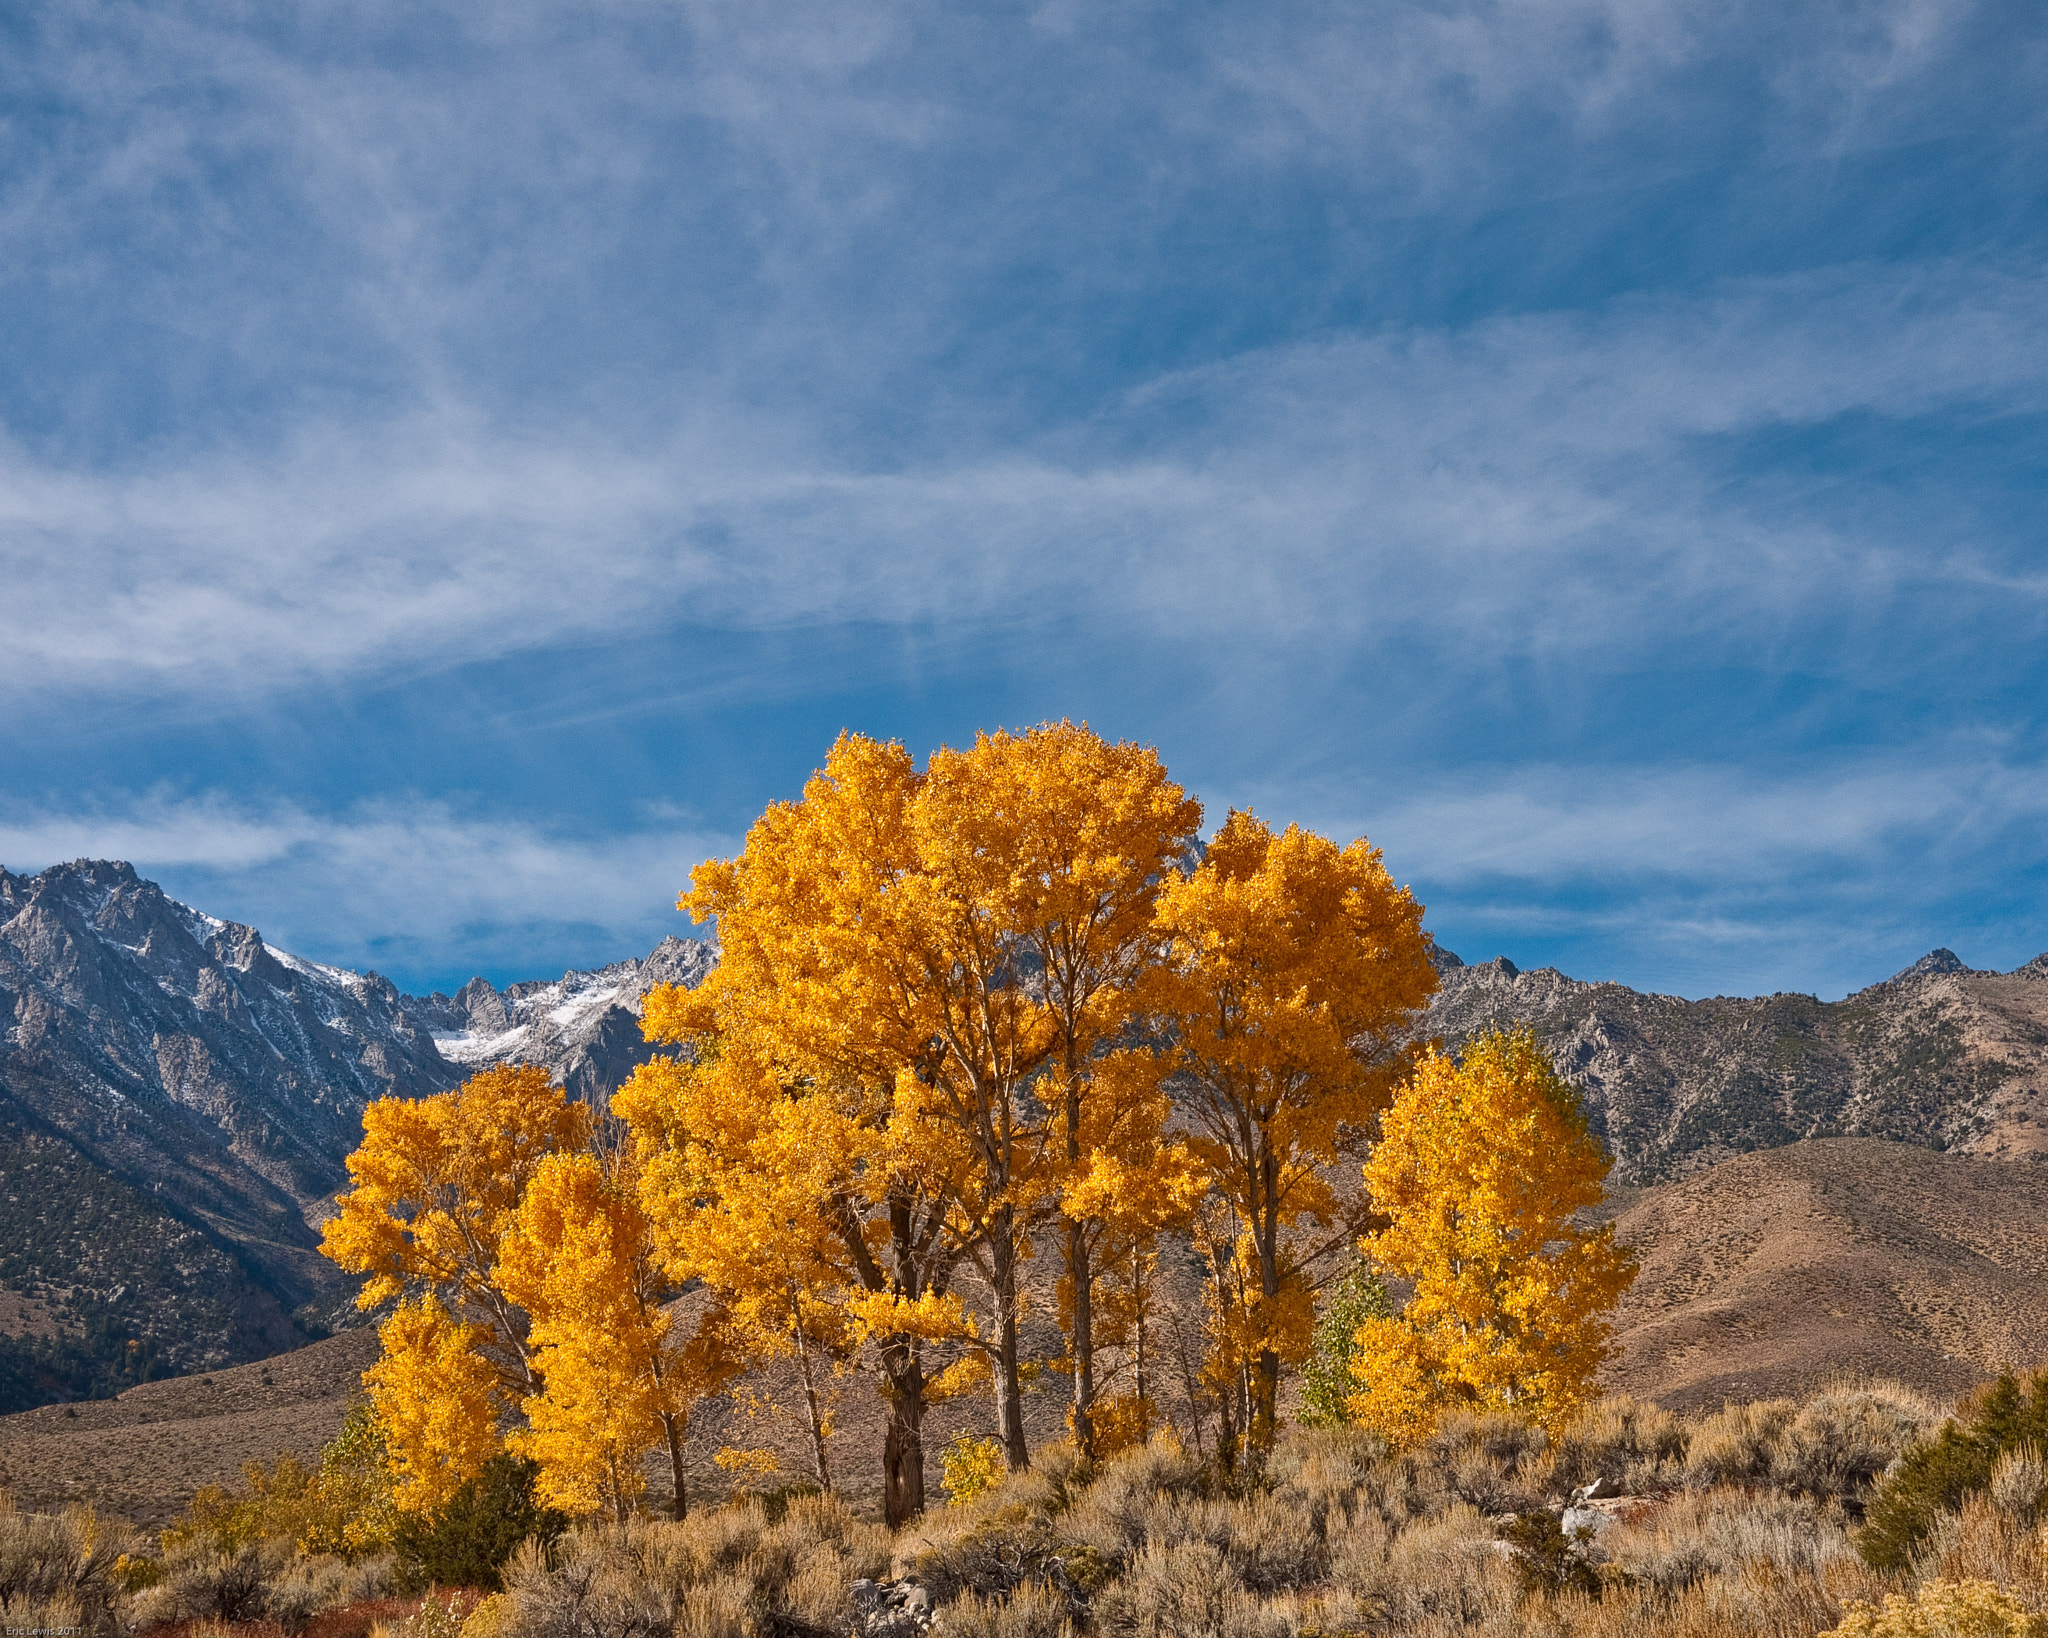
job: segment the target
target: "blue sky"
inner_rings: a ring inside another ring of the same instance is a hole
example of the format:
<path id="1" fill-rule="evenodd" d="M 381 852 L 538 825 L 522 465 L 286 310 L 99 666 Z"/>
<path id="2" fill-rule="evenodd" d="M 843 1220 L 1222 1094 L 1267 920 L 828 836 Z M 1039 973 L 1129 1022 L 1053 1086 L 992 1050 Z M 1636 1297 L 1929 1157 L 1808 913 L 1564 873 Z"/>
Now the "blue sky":
<path id="1" fill-rule="evenodd" d="M 2048 948 L 2048 14 L 2031 4 L 1646 0 L 1230 5 L 505 4 L 99 5 L 84 1 L 0 13 L 0 863 L 112 854 L 306 956 L 383 970 L 410 987 L 535 976 L 640 952 L 668 930 L 687 871 L 800 784 L 842 726 L 930 747 L 1062 715 L 1151 743 L 1217 820 L 1232 804 L 1381 845 L 1449 948 L 1684 994 L 1853 990 L 1938 945 L 2003 969 Z"/>

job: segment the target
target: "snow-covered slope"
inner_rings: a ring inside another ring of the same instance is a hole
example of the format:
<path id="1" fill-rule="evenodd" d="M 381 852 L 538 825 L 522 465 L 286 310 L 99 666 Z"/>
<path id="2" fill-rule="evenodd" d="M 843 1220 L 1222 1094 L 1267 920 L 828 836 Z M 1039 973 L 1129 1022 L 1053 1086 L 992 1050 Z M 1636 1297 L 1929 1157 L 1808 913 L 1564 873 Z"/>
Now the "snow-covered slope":
<path id="1" fill-rule="evenodd" d="M 519 1061 L 543 1065 L 575 1096 L 601 1102 L 653 1051 L 640 1036 L 639 1020 L 643 996 L 657 984 L 696 985 L 715 964 L 715 950 L 705 943 L 668 938 L 644 959 L 623 961 L 595 971 L 568 971 L 559 980 L 516 983 L 501 992 L 479 977 L 450 997 L 439 994 L 407 1002 L 414 1016 L 429 1024 L 441 1057 L 469 1072 L 490 1065 Z"/>

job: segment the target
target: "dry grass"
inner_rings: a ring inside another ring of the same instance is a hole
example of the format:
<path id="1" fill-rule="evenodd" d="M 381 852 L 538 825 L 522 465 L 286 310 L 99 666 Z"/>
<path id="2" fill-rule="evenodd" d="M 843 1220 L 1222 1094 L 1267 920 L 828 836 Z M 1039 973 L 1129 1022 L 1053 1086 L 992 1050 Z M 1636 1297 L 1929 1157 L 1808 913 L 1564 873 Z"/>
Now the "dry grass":
<path id="1" fill-rule="evenodd" d="M 967 1638 L 1632 1638 L 1810 1638 L 1839 1624 L 1848 1608 L 1930 1584 L 1988 1584 L 2024 1609 L 2048 1611 L 2048 1460 L 2031 1445 L 2008 1452 L 1985 1490 L 1939 1521 L 1906 1575 L 1876 1576 L 1854 1551 L 1861 1508 L 1877 1475 L 1932 1425 L 1939 1408 L 1905 1388 L 1840 1382 L 1806 1399 L 1733 1406 L 1689 1420 L 1625 1398 L 1594 1405 L 1554 1438 L 1502 1416 L 1452 1418 L 1423 1446 L 1403 1453 L 1356 1429 L 1295 1431 L 1255 1485 L 1231 1484 L 1168 1436 L 1087 1470 L 1064 1445 L 1044 1449 L 1035 1468 L 893 1536 L 833 1496 L 798 1497 L 777 1513 L 756 1499 L 668 1520 L 584 1525 L 547 1553 L 529 1543 L 507 1568 L 505 1593 L 476 1608 L 392 1600 L 388 1565 L 303 1557 L 274 1542 L 227 1555 L 186 1539 L 135 1576 L 91 1514 L 33 1515 L 0 1505 L 0 1609 L 9 1625 L 78 1625 L 94 1638 L 130 1632 L 157 1638 L 824 1638 L 853 1631 L 852 1581 L 915 1574 L 939 1606 L 943 1630 Z M 1598 1575 L 1543 1580 L 1509 1539 L 1516 1515 L 1561 1507 L 1596 1478 L 1606 1507 L 1588 1552 Z"/>

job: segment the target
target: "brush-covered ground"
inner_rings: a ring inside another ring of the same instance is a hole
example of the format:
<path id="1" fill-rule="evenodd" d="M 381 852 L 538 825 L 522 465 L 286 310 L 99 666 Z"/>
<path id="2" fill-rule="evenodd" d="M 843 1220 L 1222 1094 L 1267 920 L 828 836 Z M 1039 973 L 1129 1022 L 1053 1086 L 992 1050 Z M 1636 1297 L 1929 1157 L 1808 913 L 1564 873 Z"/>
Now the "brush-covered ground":
<path id="1" fill-rule="evenodd" d="M 1913 1549 L 1882 1574 L 1859 1555 L 1859 1535 L 1944 1424 L 1945 1409 L 1907 1387 L 1872 1382 L 1686 1418 L 1619 1397 L 1596 1404 L 1554 1439 L 1509 1417 L 1461 1417 L 1405 1453 L 1355 1429 L 1291 1431 L 1255 1480 L 1223 1475 L 1166 1436 L 1085 1469 L 1064 1446 L 1043 1450 L 1035 1468 L 891 1534 L 832 1496 L 745 1498 L 673 1521 L 585 1522 L 544 1549 L 531 1540 L 513 1552 L 491 1597 L 398 1602 L 392 1562 L 309 1556 L 276 1536 L 224 1546 L 200 1532 L 120 1539 L 79 1508 L 57 1516 L 0 1511 L 0 1613 L 9 1627 L 76 1628 L 80 1638 L 352 1638 L 379 1628 L 387 1638 L 834 1638 L 922 1629 L 969 1638 L 1301 1638 L 1314 1634 L 1587 1638 L 1800 1638 L 1834 1629 L 1897 1634 L 2027 1634 L 2048 1606 L 2048 1554 L 2041 1522 L 2048 1470 L 2034 1446 L 2016 1445 L 1980 1472 L 1991 1476 L 1924 1515 Z M 895 1582 L 895 1612 L 872 1616 L 876 1592 L 859 1582 Z M 1907 1606 L 1887 1618 L 1855 1611 L 1889 1597 Z M 2048 1388 L 2029 1415 L 2048 1415 Z"/>

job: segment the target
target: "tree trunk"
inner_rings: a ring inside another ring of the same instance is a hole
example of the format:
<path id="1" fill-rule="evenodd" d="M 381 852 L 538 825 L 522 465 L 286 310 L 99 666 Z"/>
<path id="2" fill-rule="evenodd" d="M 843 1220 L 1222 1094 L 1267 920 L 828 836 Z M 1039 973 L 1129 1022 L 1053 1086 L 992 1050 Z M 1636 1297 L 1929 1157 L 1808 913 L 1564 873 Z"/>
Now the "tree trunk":
<path id="1" fill-rule="evenodd" d="M 809 1430 L 812 1441 L 815 1471 L 822 1490 L 829 1493 L 833 1489 L 829 1468 L 822 1414 L 816 1389 L 807 1335 L 803 1323 L 800 1306 L 795 1317 L 797 1348 L 806 1402 Z"/>
<path id="2" fill-rule="evenodd" d="M 925 1386 L 921 1365 L 909 1343 L 898 1341 L 885 1346 L 883 1353 L 891 1414 L 883 1448 L 885 1522 L 890 1529 L 900 1528 L 925 1510 L 925 1486 L 922 1438 Z"/>
<path id="3" fill-rule="evenodd" d="M 1073 1433 L 1081 1458 L 1092 1462 L 1096 1453 L 1092 1411 L 1095 1398 L 1092 1352 L 1092 1271 L 1085 1223 L 1070 1219 L 1066 1239 L 1066 1260 L 1072 1297 Z M 1078 1172 L 1081 1157 L 1079 1080 L 1072 1031 L 1068 1031 L 1065 1108 L 1067 1157 L 1070 1175 Z"/>
<path id="4" fill-rule="evenodd" d="M 1263 1313 L 1269 1325 L 1279 1297 L 1277 1168 L 1269 1147 L 1260 1156 L 1258 1171 L 1258 1209 L 1252 1225 L 1257 1245 Z M 1277 1430 L 1277 1396 L 1280 1362 L 1277 1353 L 1270 1346 L 1260 1349 L 1249 1386 L 1249 1447 L 1260 1455 L 1272 1450 Z"/>
<path id="5" fill-rule="evenodd" d="M 1132 1284 L 1134 1307 L 1134 1395 L 1140 1439 L 1149 1437 L 1151 1431 L 1147 1389 L 1146 1330 L 1149 1293 L 1145 1283 L 1145 1251 L 1141 1242 L 1134 1250 Z"/>
<path id="6" fill-rule="evenodd" d="M 673 1492 L 670 1515 L 678 1522 L 687 1516 L 686 1482 L 680 1424 L 682 1419 L 673 1412 L 663 1412 L 660 1417 L 664 1430 L 672 1472 Z"/>
<path id="7" fill-rule="evenodd" d="M 1092 1461 L 1096 1455 L 1093 1416 L 1095 1393 L 1092 1354 L 1092 1277 L 1085 1225 L 1072 1221 L 1067 1234 L 1067 1257 L 1072 1295 L 1073 1325 L 1073 1431 L 1078 1451 L 1084 1460 Z"/>
<path id="8" fill-rule="evenodd" d="M 998 1434 L 1010 1472 L 1029 1468 L 1029 1454 L 1022 1417 L 1017 1316 L 1017 1256 L 1012 1211 L 1006 1206 L 996 1213 L 996 1230 L 991 1247 L 998 1339 L 994 1387 L 998 1422 Z"/>

